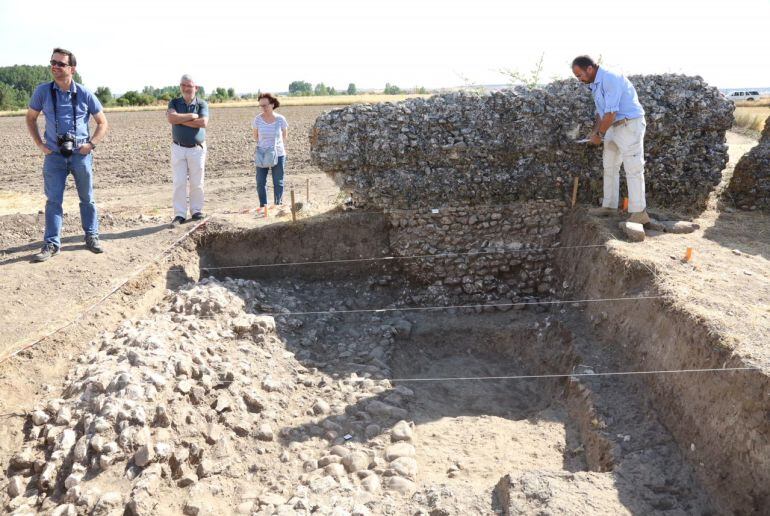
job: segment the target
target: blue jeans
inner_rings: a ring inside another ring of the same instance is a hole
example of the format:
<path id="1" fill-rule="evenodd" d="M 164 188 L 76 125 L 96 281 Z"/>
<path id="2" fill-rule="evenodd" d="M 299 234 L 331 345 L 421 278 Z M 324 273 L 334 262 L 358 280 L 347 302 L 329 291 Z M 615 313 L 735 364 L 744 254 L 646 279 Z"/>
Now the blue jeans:
<path id="1" fill-rule="evenodd" d="M 284 187 L 284 167 L 287 156 L 280 156 L 276 165 L 274 165 L 271 169 L 256 167 L 256 175 L 257 191 L 261 208 L 267 205 L 267 179 L 268 171 L 272 170 L 272 175 L 274 195 L 274 201 L 276 205 L 281 204 Z"/>
<path id="2" fill-rule="evenodd" d="M 63 212 L 62 205 L 67 176 L 72 172 L 80 201 L 80 213 L 82 226 L 86 235 L 98 236 L 98 216 L 93 193 L 93 154 L 83 155 L 76 151 L 69 157 L 65 157 L 56 152 L 45 156 L 43 168 L 44 190 L 47 199 L 45 213 L 45 227 L 44 242 L 53 244 L 60 248 L 61 244 L 60 238 Z"/>

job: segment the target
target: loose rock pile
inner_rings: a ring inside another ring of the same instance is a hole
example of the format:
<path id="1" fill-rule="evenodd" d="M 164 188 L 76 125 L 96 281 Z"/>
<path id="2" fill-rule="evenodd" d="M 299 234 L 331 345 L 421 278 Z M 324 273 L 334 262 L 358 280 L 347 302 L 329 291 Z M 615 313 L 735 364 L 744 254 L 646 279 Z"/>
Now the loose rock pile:
<path id="1" fill-rule="evenodd" d="M 770 117 L 765 122 L 765 126 L 758 144 L 740 159 L 735 168 L 726 193 L 734 204 L 742 209 L 756 210 L 754 209 L 770 210 Z"/>
<path id="2" fill-rule="evenodd" d="M 516 88 L 482 95 L 464 92 L 443 94 L 426 99 L 412 99 L 395 104 L 355 105 L 319 116 L 311 133 L 311 151 L 314 163 L 333 176 L 342 188 L 352 192 L 355 203 L 370 207 L 408 209 L 422 207 L 499 204 L 538 199 L 570 199 L 573 177 L 582 177 L 581 201 L 594 202 L 601 194 L 601 150 L 573 142 L 589 133 L 594 119 L 594 109 L 588 88 L 574 81 L 556 81 L 541 89 Z M 667 74 L 631 77 L 646 112 L 647 128 L 645 143 L 647 194 L 649 203 L 692 210 L 704 208 L 708 195 L 718 183 L 728 158 L 724 132 L 731 126 L 734 106 L 699 77 Z"/>
<path id="3" fill-rule="evenodd" d="M 290 288 L 272 288 L 268 296 L 256 282 L 229 279 L 222 283 L 208 279 L 173 294 L 148 319 L 125 322 L 115 333 L 106 332 L 68 375 L 62 395 L 35 407 L 29 416 L 26 446 L 14 455 L 9 465 L 10 482 L 4 491 L 6 511 L 18 514 L 50 510 L 54 514 L 155 514 L 162 510 L 191 514 L 371 514 L 371 507 L 390 515 L 430 508 L 429 488 L 417 497 L 424 505 L 402 496 L 417 491 L 414 428 L 403 406 L 414 392 L 383 379 L 390 371 L 386 364 L 396 335 L 410 332 L 409 321 L 366 314 L 366 329 L 342 335 L 334 350 L 308 349 L 325 332 L 334 332 L 334 314 L 308 322 L 292 316 L 255 315 L 252 311 L 280 314 L 304 307 Z M 282 330 L 302 336 L 297 349 L 289 351 L 276 332 L 276 318 Z M 343 309 L 345 298 L 333 296 L 333 305 Z M 363 293 L 357 299 L 370 302 Z"/>

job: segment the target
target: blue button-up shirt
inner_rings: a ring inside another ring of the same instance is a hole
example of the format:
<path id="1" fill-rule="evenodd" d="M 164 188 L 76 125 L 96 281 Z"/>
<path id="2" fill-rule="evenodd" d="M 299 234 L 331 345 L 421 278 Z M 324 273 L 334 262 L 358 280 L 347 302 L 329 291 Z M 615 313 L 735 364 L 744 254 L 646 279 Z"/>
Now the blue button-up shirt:
<path id="1" fill-rule="evenodd" d="M 69 92 L 61 90 L 57 84 L 53 83 L 57 101 L 56 110 L 56 117 L 58 121 L 58 132 L 60 136 L 69 133 L 73 134 L 78 141 L 78 146 L 89 139 L 88 121 L 90 116 L 100 113 L 103 108 L 101 103 L 95 95 L 83 86 L 72 81 Z M 58 150 L 57 139 L 57 124 L 54 118 L 53 98 L 51 94 L 51 82 L 46 82 L 37 86 L 30 100 L 29 108 L 44 114 L 46 120 L 45 131 L 45 142 L 47 147 L 53 150 Z M 76 93 L 76 116 L 77 124 L 73 123 L 72 95 Z"/>
<path id="2" fill-rule="evenodd" d="M 634 87 L 626 77 L 599 67 L 594 80 L 589 86 L 593 96 L 597 113 L 601 119 L 607 113 L 616 112 L 615 120 L 632 119 L 644 116 L 645 112 L 638 99 L 637 93 Z"/>

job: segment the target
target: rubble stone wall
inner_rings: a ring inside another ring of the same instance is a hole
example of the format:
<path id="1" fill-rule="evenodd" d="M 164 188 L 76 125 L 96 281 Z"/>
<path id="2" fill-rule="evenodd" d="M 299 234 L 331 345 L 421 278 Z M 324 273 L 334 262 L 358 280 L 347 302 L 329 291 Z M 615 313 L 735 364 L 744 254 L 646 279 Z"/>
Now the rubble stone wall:
<path id="1" fill-rule="evenodd" d="M 735 168 L 726 193 L 732 202 L 740 208 L 753 210 L 758 209 L 770 211 L 770 116 L 768 118 L 758 144 L 740 159 Z"/>
<path id="2" fill-rule="evenodd" d="M 594 107 L 588 88 L 574 80 L 554 82 L 543 88 L 506 90 L 485 94 L 462 92 L 442 94 L 427 99 L 417 98 L 394 104 L 356 105 L 328 112 L 317 119 L 311 133 L 312 161 L 333 176 L 342 189 L 350 191 L 356 204 L 367 207 L 408 209 L 485 204 L 503 204 L 541 199 L 570 199 L 573 177 L 581 177 L 580 202 L 595 202 L 601 195 L 601 149 L 574 142 L 589 133 L 594 119 Z M 693 211 L 704 208 L 708 195 L 718 183 L 728 158 L 724 132 L 732 125 L 733 105 L 699 77 L 668 74 L 629 77 L 646 112 L 647 127 L 645 145 L 647 199 L 651 204 Z"/>
<path id="3" fill-rule="evenodd" d="M 557 281 L 551 265 L 551 247 L 557 245 L 566 204 L 561 201 L 531 201 L 503 206 L 464 207 L 388 212 L 391 224 L 389 239 L 392 252 L 397 256 L 420 256 L 420 258 L 400 260 L 400 267 L 409 278 L 423 284 L 438 287 L 453 298 L 487 301 L 502 299 L 516 300 L 525 297 L 547 295 L 556 291 Z"/>

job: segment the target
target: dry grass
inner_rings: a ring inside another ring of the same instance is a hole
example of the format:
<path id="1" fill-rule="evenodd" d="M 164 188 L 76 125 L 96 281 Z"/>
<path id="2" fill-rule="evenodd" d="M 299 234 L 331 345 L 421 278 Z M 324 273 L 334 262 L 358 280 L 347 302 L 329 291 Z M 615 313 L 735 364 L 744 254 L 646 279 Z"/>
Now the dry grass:
<path id="1" fill-rule="evenodd" d="M 770 96 L 763 96 L 757 101 L 739 101 L 735 103 L 737 107 L 770 107 Z"/>
<path id="2" fill-rule="evenodd" d="M 332 105 L 347 105 L 365 103 L 398 102 L 410 98 L 420 97 L 426 98 L 431 95 L 419 94 L 389 95 L 378 94 L 363 94 L 357 95 L 316 96 L 300 97 L 280 97 L 282 106 L 309 106 Z M 161 111 L 166 109 L 167 103 L 154 104 L 156 105 L 142 106 L 112 107 L 105 108 L 105 112 Z M 244 107 L 258 107 L 258 100 L 230 102 L 211 104 L 211 108 Z M 16 111 L 0 111 L 0 116 L 23 116 L 27 110 L 18 110 Z"/>
<path id="3" fill-rule="evenodd" d="M 735 125 L 742 128 L 760 132 L 764 129 L 765 122 L 770 116 L 770 107 L 756 106 L 758 107 L 745 107 L 741 106 L 736 108 L 734 115 L 735 119 Z"/>

